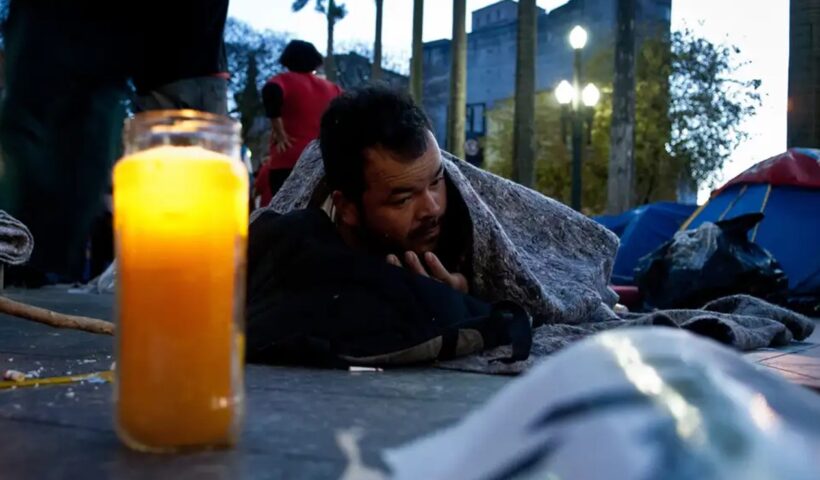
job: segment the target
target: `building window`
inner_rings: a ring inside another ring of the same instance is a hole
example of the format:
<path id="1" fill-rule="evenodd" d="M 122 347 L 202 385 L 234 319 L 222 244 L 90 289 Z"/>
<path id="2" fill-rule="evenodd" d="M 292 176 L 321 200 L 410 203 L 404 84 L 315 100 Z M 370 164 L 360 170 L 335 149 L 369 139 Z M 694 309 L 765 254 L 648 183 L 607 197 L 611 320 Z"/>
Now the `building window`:
<path id="1" fill-rule="evenodd" d="M 466 125 L 467 133 L 473 136 L 481 136 L 485 135 L 486 124 L 485 121 L 485 103 L 475 103 L 466 105 L 466 112 L 467 116 L 466 121 Z"/>

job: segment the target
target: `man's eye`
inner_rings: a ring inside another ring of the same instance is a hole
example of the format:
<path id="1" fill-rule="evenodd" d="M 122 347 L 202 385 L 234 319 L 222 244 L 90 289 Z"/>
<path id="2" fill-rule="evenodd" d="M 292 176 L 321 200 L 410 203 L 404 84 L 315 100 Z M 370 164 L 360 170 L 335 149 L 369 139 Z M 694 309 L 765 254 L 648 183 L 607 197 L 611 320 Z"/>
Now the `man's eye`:
<path id="1" fill-rule="evenodd" d="M 408 204 L 411 199 L 411 197 L 407 196 L 409 197 L 405 197 L 397 199 L 392 202 L 392 204 L 398 206 L 402 206 Z"/>
<path id="2" fill-rule="evenodd" d="M 443 177 L 437 177 L 431 184 L 431 186 L 438 186 L 441 182 L 443 179 Z"/>

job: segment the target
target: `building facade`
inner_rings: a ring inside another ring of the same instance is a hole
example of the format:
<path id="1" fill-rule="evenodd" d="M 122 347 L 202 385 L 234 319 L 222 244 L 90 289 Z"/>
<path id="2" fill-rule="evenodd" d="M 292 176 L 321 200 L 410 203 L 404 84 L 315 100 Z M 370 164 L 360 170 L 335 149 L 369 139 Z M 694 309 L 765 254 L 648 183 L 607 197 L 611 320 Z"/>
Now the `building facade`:
<path id="1" fill-rule="evenodd" d="M 472 31 L 468 34 L 467 59 L 467 138 L 483 136 L 486 130 L 485 111 L 493 107 L 494 103 L 514 96 L 517 23 L 517 3 L 512 0 L 504 0 L 472 12 Z M 571 79 L 573 53 L 567 39 L 570 29 L 578 23 L 589 31 L 589 39 L 583 53 L 590 55 L 603 48 L 613 48 L 616 28 L 616 0 L 572 0 L 548 13 L 538 8 L 537 31 L 536 90 L 550 90 L 563 78 Z M 441 145 L 445 145 L 449 92 L 451 40 L 439 40 L 424 44 L 424 81 L 423 104 L 432 122 L 437 139 Z M 661 32 L 667 36 L 670 28 L 671 0 L 637 0 L 638 36 L 652 32 Z"/>
<path id="2" fill-rule="evenodd" d="M 337 82 L 343 89 L 351 89 L 369 83 L 371 80 L 372 63 L 369 58 L 354 52 L 342 54 L 334 54 L 334 60 L 336 65 L 337 77 Z M 409 77 L 385 68 L 382 68 L 382 74 L 381 83 L 397 89 L 406 90 L 409 88 Z"/>

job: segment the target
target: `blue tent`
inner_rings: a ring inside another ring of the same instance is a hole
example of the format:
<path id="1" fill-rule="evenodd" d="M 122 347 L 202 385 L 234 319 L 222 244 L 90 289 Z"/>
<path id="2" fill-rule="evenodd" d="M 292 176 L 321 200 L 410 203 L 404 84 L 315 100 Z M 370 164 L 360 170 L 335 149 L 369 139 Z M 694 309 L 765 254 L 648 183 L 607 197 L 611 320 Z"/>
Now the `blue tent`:
<path id="1" fill-rule="evenodd" d="M 766 184 L 743 185 L 737 184 L 728 188 L 709 201 L 701 211 L 693 217 L 687 228 L 696 228 L 706 221 L 714 222 L 723 219 L 729 219 L 746 213 L 763 212 L 765 217 L 751 234 L 750 239 L 768 250 L 780 263 L 789 280 L 789 289 L 796 295 L 820 295 L 820 189 L 808 189 L 784 186 L 776 187 Z"/>
<path id="2" fill-rule="evenodd" d="M 613 270 L 612 283 L 616 285 L 634 285 L 633 275 L 635 267 L 639 259 L 652 251 L 671 238 L 681 225 L 696 209 L 696 205 L 688 205 L 669 202 L 660 202 L 652 204 L 645 205 L 616 216 L 599 216 L 594 219 L 618 235 L 621 241 Z"/>
<path id="3" fill-rule="evenodd" d="M 789 289 L 794 296 L 820 297 L 820 151 L 807 149 L 791 149 L 785 153 L 761 162 L 729 182 L 714 194 L 710 200 L 684 224 L 682 228 L 693 229 L 707 221 L 712 222 L 754 212 L 764 212 L 765 218 L 750 234 L 750 239 L 768 250 L 780 263 L 789 280 Z"/>

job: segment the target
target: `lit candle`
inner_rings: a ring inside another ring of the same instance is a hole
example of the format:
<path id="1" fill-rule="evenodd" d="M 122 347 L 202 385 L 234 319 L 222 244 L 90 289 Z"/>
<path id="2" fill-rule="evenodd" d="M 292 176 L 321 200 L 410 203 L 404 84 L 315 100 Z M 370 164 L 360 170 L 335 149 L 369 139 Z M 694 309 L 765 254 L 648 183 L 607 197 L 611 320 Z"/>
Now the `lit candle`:
<path id="1" fill-rule="evenodd" d="M 248 178 L 246 169 L 235 157 L 196 145 L 198 136 L 184 135 L 191 146 L 152 146 L 133 149 L 114 168 L 114 224 L 117 247 L 118 276 L 117 377 L 115 388 L 117 431 L 125 443 L 135 449 L 161 451 L 232 445 L 237 439 L 243 401 L 242 376 L 244 333 L 242 325 L 245 275 L 244 271 L 248 218 Z"/>

